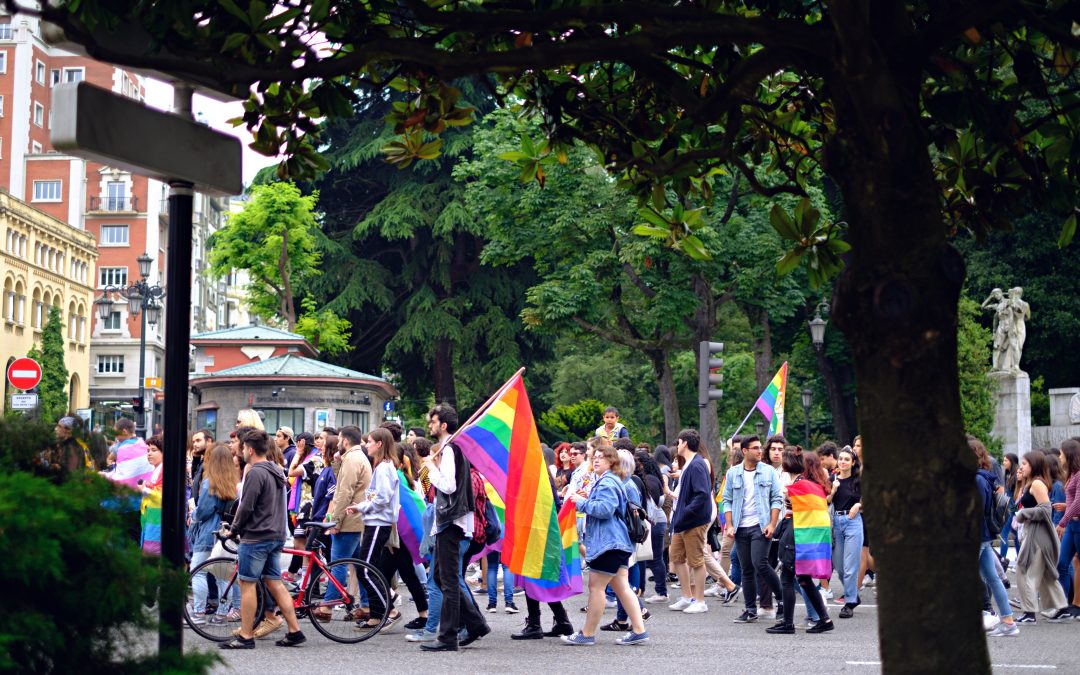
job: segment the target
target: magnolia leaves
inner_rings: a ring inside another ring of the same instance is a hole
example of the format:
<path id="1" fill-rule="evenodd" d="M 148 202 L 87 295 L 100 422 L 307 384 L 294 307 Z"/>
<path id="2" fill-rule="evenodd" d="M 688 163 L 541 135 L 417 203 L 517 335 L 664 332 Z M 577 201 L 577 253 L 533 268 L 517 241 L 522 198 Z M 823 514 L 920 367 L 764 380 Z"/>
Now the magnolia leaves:
<path id="1" fill-rule="evenodd" d="M 777 263 L 777 270 L 780 275 L 786 275 L 795 269 L 805 257 L 808 264 L 808 277 L 812 288 L 818 288 L 843 269 L 844 265 L 841 256 L 851 250 L 851 246 L 840 238 L 842 233 L 837 223 L 819 225 L 822 213 L 812 206 L 809 199 L 803 197 L 795 208 L 792 216 L 780 205 L 774 205 L 770 213 L 770 223 L 782 238 L 795 244 L 794 249 L 785 254 Z"/>
<path id="2" fill-rule="evenodd" d="M 545 140 L 537 146 L 528 135 L 521 135 L 521 150 L 501 153 L 499 158 L 516 164 L 520 169 L 519 177 L 522 182 L 537 181 L 542 188 L 545 184 L 546 178 L 544 166 L 549 166 L 555 159 L 561 164 L 567 164 L 568 156 L 565 150 L 559 149 L 553 153 L 549 141 Z"/>
<path id="3" fill-rule="evenodd" d="M 409 167 L 414 161 L 435 159 L 441 154 L 443 142 L 438 136 L 449 127 L 469 125 L 473 120 L 476 108 L 458 105 L 461 93 L 457 88 L 435 81 L 422 80 L 410 82 L 404 78 L 398 78 L 390 82 L 390 86 L 396 90 L 416 95 L 411 100 L 394 102 L 387 118 L 401 138 L 387 144 L 382 150 L 387 162 L 401 169 Z M 435 136 L 434 140 L 427 140 L 429 136 Z"/>
<path id="4" fill-rule="evenodd" d="M 670 216 L 663 215 L 649 206 L 639 209 L 638 216 L 647 223 L 635 225 L 631 232 L 637 235 L 664 240 L 669 247 L 681 251 L 693 260 L 712 260 L 712 255 L 701 240 L 695 233 L 705 226 L 704 208 L 688 209 L 677 203 L 673 208 Z"/>

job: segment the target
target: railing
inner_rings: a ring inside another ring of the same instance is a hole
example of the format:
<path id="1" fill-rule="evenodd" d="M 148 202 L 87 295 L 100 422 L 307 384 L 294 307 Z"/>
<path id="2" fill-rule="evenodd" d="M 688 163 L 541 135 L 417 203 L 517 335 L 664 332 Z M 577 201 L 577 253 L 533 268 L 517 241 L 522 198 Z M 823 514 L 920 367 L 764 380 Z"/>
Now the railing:
<path id="1" fill-rule="evenodd" d="M 137 211 L 138 201 L 137 197 L 106 197 L 105 198 L 93 197 L 89 197 L 89 211 L 106 211 L 110 212 L 125 211 Z"/>

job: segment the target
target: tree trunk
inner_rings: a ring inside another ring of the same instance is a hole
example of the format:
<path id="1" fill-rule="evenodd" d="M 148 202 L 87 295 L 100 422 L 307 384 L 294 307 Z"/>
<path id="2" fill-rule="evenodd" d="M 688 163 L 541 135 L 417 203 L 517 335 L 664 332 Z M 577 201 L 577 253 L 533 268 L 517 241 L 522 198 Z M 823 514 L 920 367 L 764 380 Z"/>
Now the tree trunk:
<path id="1" fill-rule="evenodd" d="M 852 441 L 854 417 L 848 415 L 848 406 L 832 364 L 822 349 L 814 349 L 818 369 L 824 383 L 829 407 L 833 422 L 834 437 L 839 440 L 841 445 L 848 444 Z"/>
<path id="2" fill-rule="evenodd" d="M 657 379 L 661 404 L 664 418 L 664 431 L 663 438 L 665 443 L 672 441 L 676 438 L 680 430 L 681 422 L 677 394 L 670 363 L 668 350 L 656 350 L 646 352 Z"/>
<path id="3" fill-rule="evenodd" d="M 453 406 L 457 407 L 453 362 L 453 346 L 450 337 L 439 337 L 436 342 L 436 351 L 433 366 L 433 376 L 435 401 L 448 403 Z"/>
<path id="4" fill-rule="evenodd" d="M 961 256 L 947 244 L 925 131 L 920 124 L 918 102 L 921 62 L 893 45 L 910 44 L 910 22 L 898 4 L 837 0 L 829 5 L 839 53 L 837 69 L 826 75 L 839 131 L 828 147 L 826 168 L 840 182 L 849 216 L 848 240 L 854 248 L 849 265 L 838 281 L 832 314 L 836 324 L 846 335 L 853 351 L 859 394 L 859 419 L 866 453 L 862 483 L 868 534 L 882 579 L 877 588 L 879 642 L 884 673 L 989 673 L 990 665 L 980 613 L 981 586 L 977 566 L 980 509 L 974 483 L 974 456 L 965 443 L 960 411 L 957 354 L 957 305 L 964 274 Z"/>
<path id="5" fill-rule="evenodd" d="M 699 305 L 694 315 L 692 347 L 696 358 L 696 362 L 700 362 L 700 341 L 712 341 L 716 326 L 717 305 L 711 284 L 701 274 L 693 278 L 693 291 L 699 299 Z M 699 424 L 699 433 L 715 467 L 723 466 L 720 462 L 724 452 L 724 442 L 719 425 L 716 401 L 709 401 L 701 415 L 703 423 Z M 676 439 L 672 437 L 667 441 L 672 441 Z"/>
<path id="6" fill-rule="evenodd" d="M 750 320 L 752 345 L 755 362 L 755 374 L 756 388 L 758 392 L 762 391 L 770 384 L 773 374 L 773 355 L 768 311 L 760 307 L 744 307 L 744 311 Z"/>
<path id="7" fill-rule="evenodd" d="M 288 254 L 288 226 L 282 229 L 282 247 L 278 262 L 278 269 L 282 285 L 281 311 L 287 325 L 287 330 L 294 331 L 297 319 L 291 284 Z"/>

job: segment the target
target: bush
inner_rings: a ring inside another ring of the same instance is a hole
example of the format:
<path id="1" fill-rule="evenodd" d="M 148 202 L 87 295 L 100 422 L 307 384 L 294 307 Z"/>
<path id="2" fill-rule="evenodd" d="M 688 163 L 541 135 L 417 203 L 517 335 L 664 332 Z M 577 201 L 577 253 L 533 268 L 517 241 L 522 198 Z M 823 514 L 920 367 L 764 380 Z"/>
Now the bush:
<path id="1" fill-rule="evenodd" d="M 593 432 L 603 423 L 603 411 L 608 405 L 594 399 L 585 399 L 570 405 L 563 405 L 557 406 L 541 414 L 538 426 L 545 434 L 549 442 L 570 440 L 569 441 L 586 440 L 593 436 Z M 628 433 L 633 437 L 633 431 L 628 428 Z M 625 421 L 620 417 L 620 421 L 626 426 Z"/>
<path id="2" fill-rule="evenodd" d="M 137 529 L 137 514 L 123 513 L 114 505 L 129 502 L 131 493 L 92 473 L 78 472 L 68 475 L 34 473 L 34 460 L 54 439 L 49 424 L 8 418 L 0 421 L 0 437 L 5 440 L 0 452 L 0 560 L 0 583 L 5 590 L 0 631 L 0 671 L 50 673 L 206 672 L 215 657 L 204 654 L 131 655 L 129 642 L 149 642 L 156 624 L 147 608 L 163 584 L 158 559 L 145 558 L 131 534 L 133 514 Z M 170 592 L 177 592 L 176 585 L 169 583 Z"/>

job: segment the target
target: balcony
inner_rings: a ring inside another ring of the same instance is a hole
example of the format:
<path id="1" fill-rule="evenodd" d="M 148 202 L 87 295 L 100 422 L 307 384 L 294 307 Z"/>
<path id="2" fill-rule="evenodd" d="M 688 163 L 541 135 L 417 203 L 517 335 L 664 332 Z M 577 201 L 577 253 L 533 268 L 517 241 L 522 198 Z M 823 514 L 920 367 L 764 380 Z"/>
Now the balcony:
<path id="1" fill-rule="evenodd" d="M 89 198 L 89 204 L 88 211 L 93 212 L 138 212 L 138 201 L 137 197 L 108 197 L 102 198 L 93 196 Z"/>

